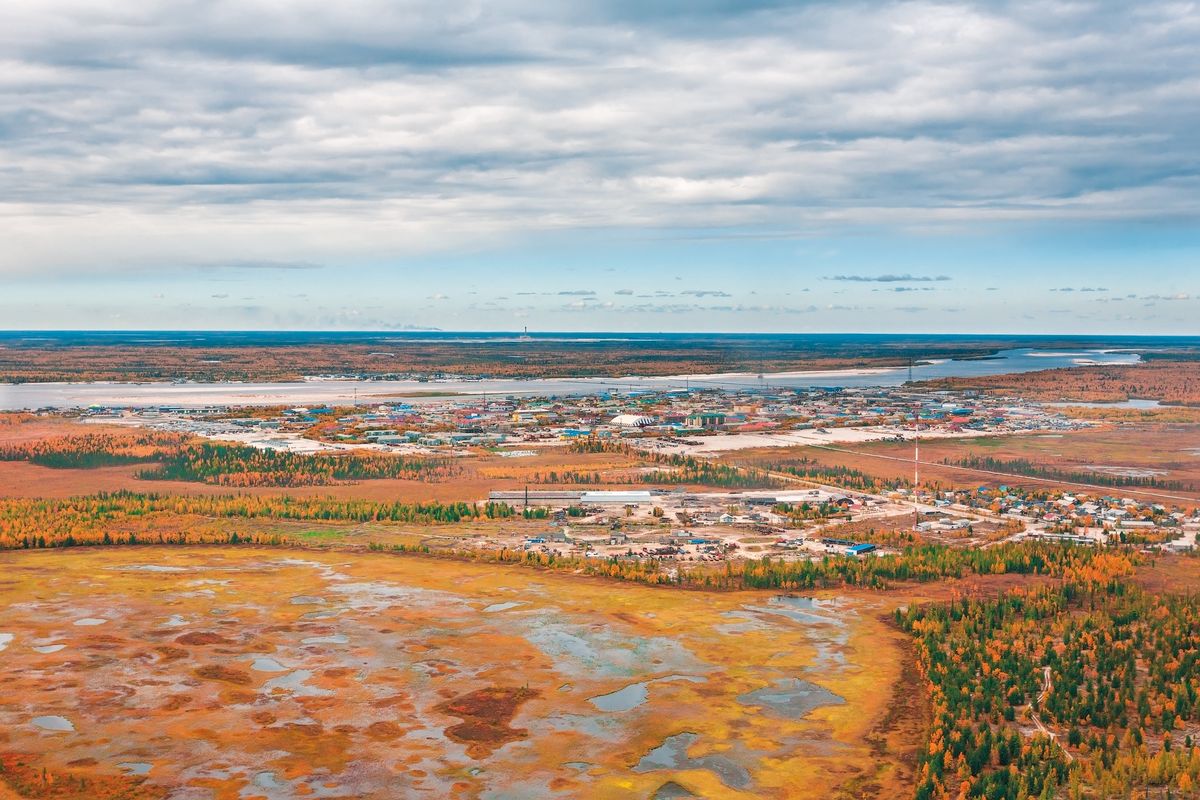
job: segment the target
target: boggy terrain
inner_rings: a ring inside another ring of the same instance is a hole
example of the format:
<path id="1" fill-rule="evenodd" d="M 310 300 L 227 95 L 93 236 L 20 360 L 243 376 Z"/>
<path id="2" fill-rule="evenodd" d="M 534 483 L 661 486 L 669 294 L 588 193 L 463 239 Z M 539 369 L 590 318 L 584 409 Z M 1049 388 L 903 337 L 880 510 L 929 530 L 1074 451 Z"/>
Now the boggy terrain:
<path id="1" fill-rule="evenodd" d="M 687 797 L 758 798 L 899 797 L 911 792 L 913 762 L 927 732 L 922 700 L 905 637 L 883 619 L 907 597 L 896 594 L 790 597 L 758 592 L 720 593 L 664 590 L 525 569 L 388 555 L 267 549 L 126 547 L 3 554 L 0 577 L 0 756 L 0 797 L 7 787 L 22 797 L 274 798 L 291 797 Z M 894 696 L 906 713 L 888 713 Z"/>
<path id="2" fill-rule="evenodd" d="M 1045 370 L 1024 373 L 935 379 L 914 383 L 917 388 L 955 390 L 979 390 L 996 394 L 1016 396 L 1052 402 L 1069 401 L 1116 403 L 1136 398 L 1156 400 L 1171 405 L 1193 406 L 1200 405 L 1200 374 L 1195 353 L 1185 356 L 1177 354 L 1150 354 L 1153 359 L 1144 364 L 1093 366 Z"/>
<path id="3" fill-rule="evenodd" d="M 988 436 L 921 440 L 920 476 L 927 485 L 964 488 L 1003 481 L 1005 485 L 1041 488 L 1089 483 L 1100 493 L 1127 493 L 1150 498 L 1156 494 L 1200 499 L 1200 428 L 1194 425 L 1150 423 L 1107 425 L 1060 433 L 1011 436 Z M 756 466 L 805 462 L 830 468 L 844 467 L 884 481 L 904 481 L 913 477 L 913 446 L 911 442 L 879 441 L 854 444 L 747 451 L 725 455 L 721 461 L 735 465 Z M 1122 486 L 1121 478 L 1133 480 Z"/>
<path id="4" fill-rule="evenodd" d="M 42 332 L 35 336 L 14 332 L 0 332 L 0 382 L 193 380 L 285 381 L 324 374 L 376 376 L 456 374 L 498 377 L 554 377 L 693 374 L 731 372 L 769 372 L 871 366 L 904 366 L 913 360 L 985 357 L 1003 349 L 1019 347 L 1124 346 L 1147 348 L 1155 343 L 1146 340 L 1044 337 L 802 334 L 666 334 L 574 335 L 536 334 L 530 337 L 496 334 L 296 333 L 212 332 L 198 333 Z"/>

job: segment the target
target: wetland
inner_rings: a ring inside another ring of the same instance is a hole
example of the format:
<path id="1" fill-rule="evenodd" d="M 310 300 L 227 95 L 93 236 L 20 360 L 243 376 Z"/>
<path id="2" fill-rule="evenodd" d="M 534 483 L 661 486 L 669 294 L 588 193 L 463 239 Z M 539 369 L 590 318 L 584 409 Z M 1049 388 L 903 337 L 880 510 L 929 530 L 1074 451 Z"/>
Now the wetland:
<path id="1" fill-rule="evenodd" d="M 183 549 L 128 547 L 62 552 L 5 553 L 0 596 L 0 627 L 5 634 L 0 712 L 0 749 L 6 758 L 32 758 L 55 774 L 102 776 L 160 798 L 393 797 L 422 795 L 469 798 L 618 797 L 826 798 L 862 785 L 908 786 L 908 767 L 924 732 L 919 726 L 881 751 L 877 734 L 904 663 L 904 639 L 882 619 L 901 599 L 888 596 L 788 598 L 761 592 L 720 593 L 667 590 L 522 569 L 377 554 L 196 547 Z"/>

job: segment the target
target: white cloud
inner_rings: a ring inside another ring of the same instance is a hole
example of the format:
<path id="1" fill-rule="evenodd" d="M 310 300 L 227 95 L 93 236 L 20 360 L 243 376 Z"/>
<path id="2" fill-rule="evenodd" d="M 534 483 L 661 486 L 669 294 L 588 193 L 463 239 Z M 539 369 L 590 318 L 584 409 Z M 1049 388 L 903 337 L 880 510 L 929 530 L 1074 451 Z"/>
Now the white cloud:
<path id="1" fill-rule="evenodd" d="M 923 231 L 1035 220 L 1197 219 L 1200 187 L 1191 164 L 1200 114 L 1200 12 L 1192 3 L 912 3 L 684 5 L 665 15 L 628 3 L 445 2 L 247 2 L 96 4 L 82 0 L 8 0 L 0 8 L 0 220 L 5 232 L 0 274 L 157 269 L 195 262 L 279 269 L 349 264 L 440 251 L 493 246 L 548 232 L 605 229 L 728 230 L 765 226 L 789 235 L 868 225 Z"/>
<path id="2" fill-rule="evenodd" d="M 950 277 L 946 275 L 914 275 L 910 273 L 897 274 L 891 273 L 876 275 L 868 275 L 846 274 L 827 276 L 826 280 L 845 282 L 909 283 L 916 282 L 921 283 L 950 281 Z"/>

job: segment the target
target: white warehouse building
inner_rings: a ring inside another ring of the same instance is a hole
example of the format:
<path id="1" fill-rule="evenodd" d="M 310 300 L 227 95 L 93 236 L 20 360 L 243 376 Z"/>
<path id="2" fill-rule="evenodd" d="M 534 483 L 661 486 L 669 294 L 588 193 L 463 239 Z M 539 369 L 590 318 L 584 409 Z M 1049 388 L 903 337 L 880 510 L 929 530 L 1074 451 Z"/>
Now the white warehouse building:
<path id="1" fill-rule="evenodd" d="M 620 414 L 611 419 L 610 424 L 620 427 L 639 428 L 655 424 L 655 419 L 649 416 L 633 414 Z"/>

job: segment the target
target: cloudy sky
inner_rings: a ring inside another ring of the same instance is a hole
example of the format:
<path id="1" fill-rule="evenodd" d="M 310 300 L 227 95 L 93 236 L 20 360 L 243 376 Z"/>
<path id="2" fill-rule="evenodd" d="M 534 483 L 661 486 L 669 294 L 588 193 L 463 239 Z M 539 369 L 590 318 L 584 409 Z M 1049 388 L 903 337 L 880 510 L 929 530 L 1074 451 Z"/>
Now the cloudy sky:
<path id="1" fill-rule="evenodd" d="M 400 0 L 5 0 L 0 6 L 0 328 L 253 328 L 346 329 L 907 331 L 1200 333 L 1200 7 L 1194 2 L 779 2 L 746 0 L 407 2 Z"/>

